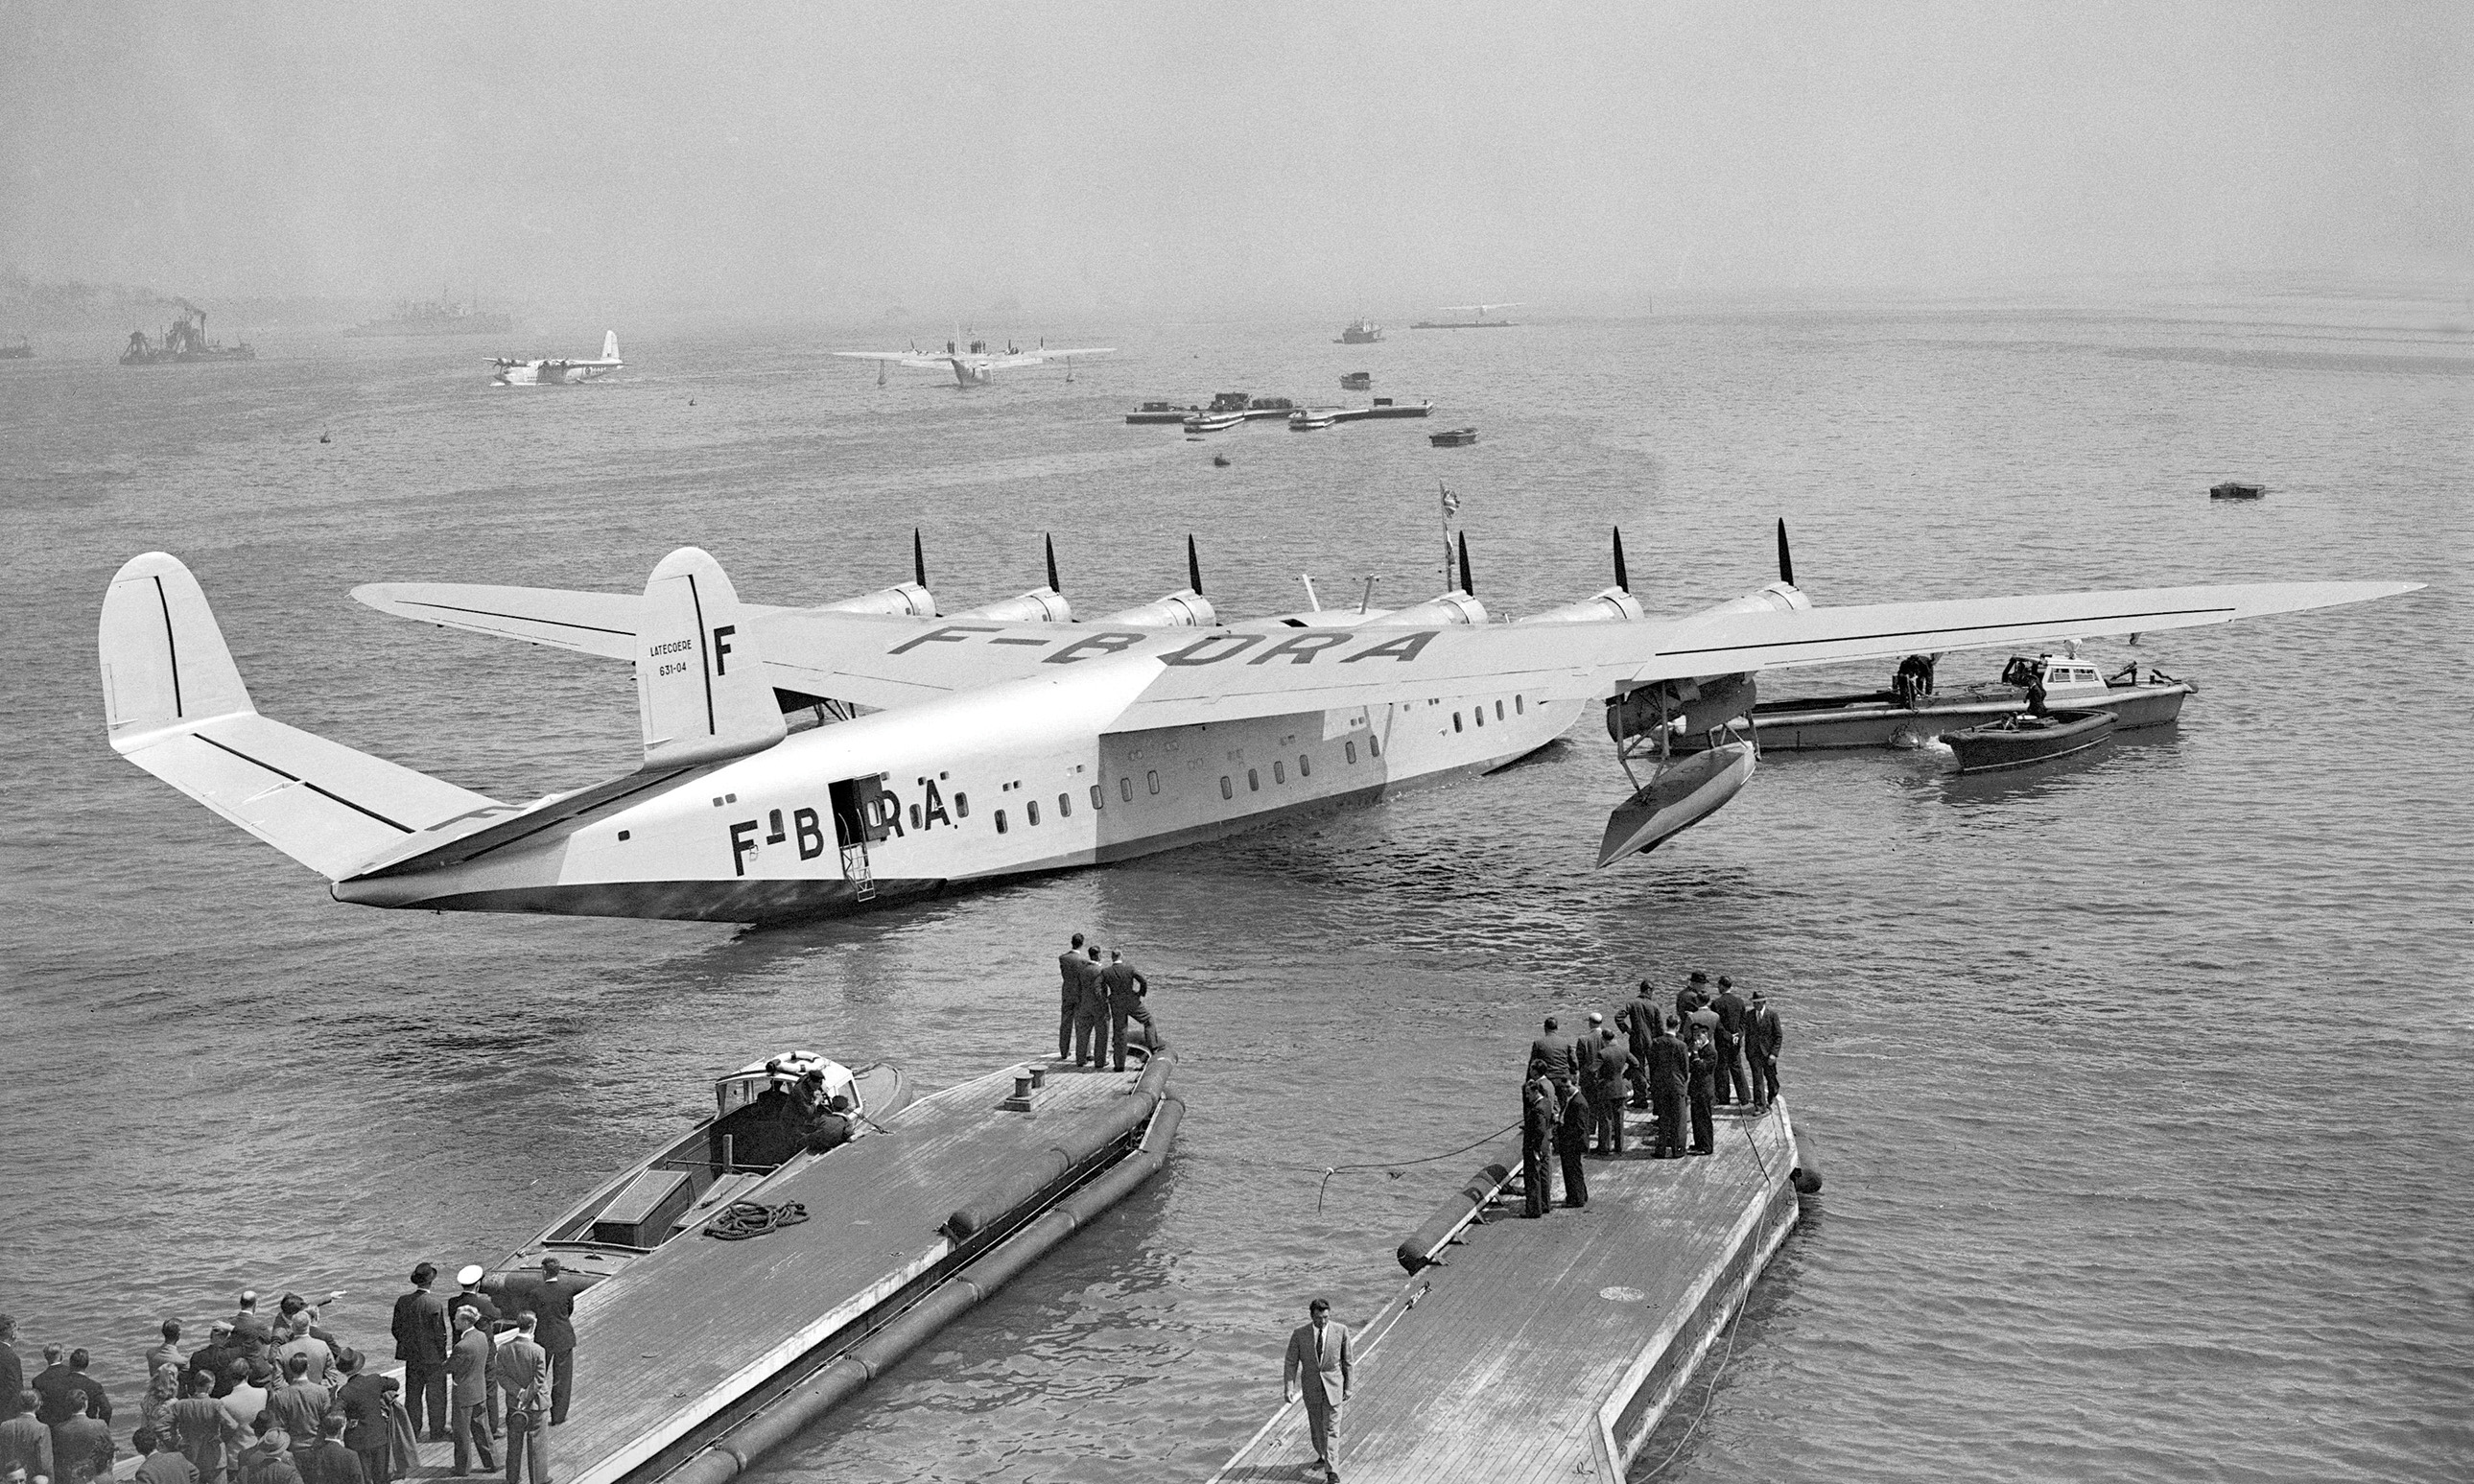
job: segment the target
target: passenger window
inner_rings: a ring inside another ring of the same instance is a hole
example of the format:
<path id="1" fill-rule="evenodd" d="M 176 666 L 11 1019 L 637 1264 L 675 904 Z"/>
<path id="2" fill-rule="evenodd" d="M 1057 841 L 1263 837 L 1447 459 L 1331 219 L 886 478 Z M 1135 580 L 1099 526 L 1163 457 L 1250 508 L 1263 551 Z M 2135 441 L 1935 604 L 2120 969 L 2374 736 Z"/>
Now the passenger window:
<path id="1" fill-rule="evenodd" d="M 1070 793 L 1060 792 L 1056 799 L 1058 813 L 1060 817 L 1070 817 L 1072 807 Z"/>
<path id="2" fill-rule="evenodd" d="M 1379 741 L 1370 735 L 1368 741 L 1369 751 L 1370 756 L 1379 758 L 1381 754 Z"/>
<path id="3" fill-rule="evenodd" d="M 1129 776 L 1121 776 L 1121 796 L 1124 801 L 1130 802 L 1133 796 Z"/>
<path id="4" fill-rule="evenodd" d="M 1357 751 L 1355 742 L 1351 741 L 1345 744 L 1346 761 L 1353 765 L 1357 760 Z"/>
<path id="5" fill-rule="evenodd" d="M 1482 728 L 1486 720 L 1485 706 L 1481 703 L 1473 709 L 1472 715 L 1476 725 Z"/>
<path id="6" fill-rule="evenodd" d="M 1104 793 L 1103 789 L 1099 784 L 1095 784 L 1090 787 L 1090 799 L 1092 808 L 1097 812 L 1104 809 Z"/>
<path id="7" fill-rule="evenodd" d="M 958 817 L 968 817 L 969 810 L 966 792 L 958 791 L 955 795 L 955 811 Z"/>
<path id="8" fill-rule="evenodd" d="M 1461 713 L 1454 711 L 1452 718 L 1452 721 L 1455 733 L 1460 733 L 1464 730 Z"/>
<path id="9" fill-rule="evenodd" d="M 1153 795 L 1157 795 L 1160 791 L 1159 777 L 1156 770 L 1148 770 L 1147 775 L 1149 792 Z"/>
<path id="10" fill-rule="evenodd" d="M 994 818 L 995 827 L 998 834 L 1002 835 L 1007 833 L 1008 828 L 1006 811 L 1001 808 L 995 812 Z"/>
<path id="11" fill-rule="evenodd" d="M 1025 811 L 1027 821 L 1030 825 L 1036 826 L 1040 821 L 1039 806 L 1037 801 L 1033 800 L 1025 802 Z"/>
<path id="12" fill-rule="evenodd" d="M 1504 706 L 1502 700 L 1496 699 L 1493 704 L 1495 718 L 1499 720 L 1504 719 Z"/>
<path id="13" fill-rule="evenodd" d="M 1301 777 L 1311 777 L 1311 764 L 1308 756 L 1301 754 L 1298 759 L 1299 766 L 1298 770 Z"/>
<path id="14" fill-rule="evenodd" d="M 1525 697 L 1516 693 L 1515 700 L 1516 714 L 1525 714 Z"/>
<path id="15" fill-rule="evenodd" d="M 1249 768 L 1249 791 L 1259 791 L 1260 787 L 1259 774 L 1256 769 Z"/>
<path id="16" fill-rule="evenodd" d="M 1232 779 L 1227 775 L 1223 775 L 1220 780 L 1220 790 L 1225 800 L 1233 798 Z"/>
<path id="17" fill-rule="evenodd" d="M 1273 768 L 1275 783 L 1285 783 L 1285 763 L 1275 760 Z"/>

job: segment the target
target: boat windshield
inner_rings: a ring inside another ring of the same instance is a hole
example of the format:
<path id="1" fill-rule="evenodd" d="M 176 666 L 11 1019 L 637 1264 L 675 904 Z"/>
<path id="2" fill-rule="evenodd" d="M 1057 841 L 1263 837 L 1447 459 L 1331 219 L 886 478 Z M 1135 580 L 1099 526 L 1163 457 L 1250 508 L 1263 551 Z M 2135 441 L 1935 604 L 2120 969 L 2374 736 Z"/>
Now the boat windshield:
<path id="1" fill-rule="evenodd" d="M 750 1065 L 716 1082 L 716 1117 L 723 1117 L 755 1102 L 768 1087 L 777 1083 L 787 1090 L 813 1069 L 823 1074 L 825 1099 L 849 1096 L 855 1108 L 861 1105 L 853 1074 L 837 1062 L 812 1052 L 793 1051 Z"/>

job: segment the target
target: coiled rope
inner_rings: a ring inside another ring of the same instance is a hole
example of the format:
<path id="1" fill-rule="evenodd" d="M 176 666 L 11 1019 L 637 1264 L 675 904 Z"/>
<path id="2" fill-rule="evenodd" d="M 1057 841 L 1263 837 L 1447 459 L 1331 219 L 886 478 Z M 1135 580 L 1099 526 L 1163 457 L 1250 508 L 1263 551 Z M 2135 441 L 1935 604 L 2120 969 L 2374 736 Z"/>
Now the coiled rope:
<path id="1" fill-rule="evenodd" d="M 745 1240 L 808 1221 L 810 1217 L 803 1203 L 792 1201 L 770 1206 L 759 1202 L 739 1200 L 731 1202 L 702 1228 L 705 1235 L 727 1241 Z"/>

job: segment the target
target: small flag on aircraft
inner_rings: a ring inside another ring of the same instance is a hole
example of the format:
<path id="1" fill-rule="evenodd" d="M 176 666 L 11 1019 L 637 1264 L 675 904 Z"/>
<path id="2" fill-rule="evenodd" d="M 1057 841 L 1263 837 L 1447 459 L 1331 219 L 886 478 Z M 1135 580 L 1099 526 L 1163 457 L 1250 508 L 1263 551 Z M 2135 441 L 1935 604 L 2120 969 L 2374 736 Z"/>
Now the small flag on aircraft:
<path id="1" fill-rule="evenodd" d="M 1461 505 L 1460 498 L 1446 486 L 1439 485 L 1443 513 L 1446 519 L 1456 513 Z"/>

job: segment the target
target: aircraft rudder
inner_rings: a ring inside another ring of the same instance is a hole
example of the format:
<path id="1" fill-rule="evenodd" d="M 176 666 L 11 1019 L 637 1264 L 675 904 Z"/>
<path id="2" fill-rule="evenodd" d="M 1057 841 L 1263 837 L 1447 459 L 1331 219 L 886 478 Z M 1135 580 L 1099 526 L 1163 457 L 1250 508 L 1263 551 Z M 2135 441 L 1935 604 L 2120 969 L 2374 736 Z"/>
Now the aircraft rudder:
<path id="1" fill-rule="evenodd" d="M 678 767 L 740 756 L 771 746 L 787 734 L 787 727 L 730 579 L 716 559 L 699 547 L 688 547 L 671 551 L 655 569 L 647 584 L 636 650 L 644 769 Z"/>
<path id="2" fill-rule="evenodd" d="M 618 339 L 615 329 L 607 329 L 605 333 L 605 339 L 601 355 L 604 360 L 617 361 L 620 359 Z"/>
<path id="3" fill-rule="evenodd" d="M 180 559 L 159 551 L 141 554 L 123 564 L 108 589 L 98 623 L 98 658 L 107 709 L 107 728 L 116 751 L 128 752 L 162 730 L 255 709 L 200 584 Z"/>

